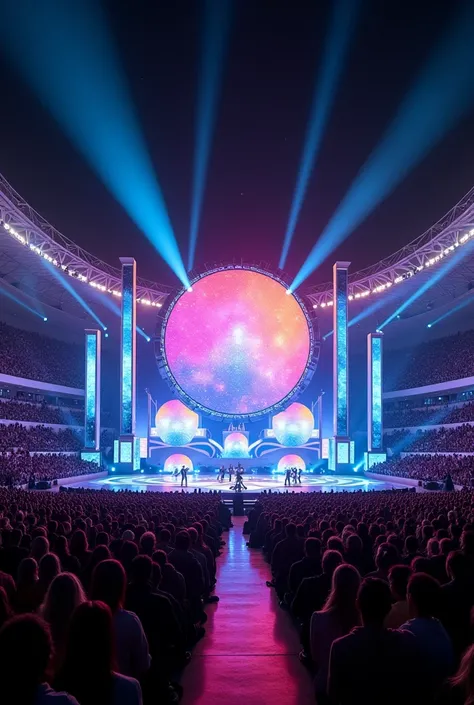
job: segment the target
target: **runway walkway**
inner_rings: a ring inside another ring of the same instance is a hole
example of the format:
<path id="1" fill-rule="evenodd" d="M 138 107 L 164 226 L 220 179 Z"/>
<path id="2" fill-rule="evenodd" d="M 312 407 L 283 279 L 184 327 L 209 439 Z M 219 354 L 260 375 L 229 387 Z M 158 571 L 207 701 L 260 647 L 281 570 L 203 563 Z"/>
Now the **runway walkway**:
<path id="1" fill-rule="evenodd" d="M 242 531 L 244 517 L 233 518 L 234 528 L 223 536 L 227 543 L 218 562 L 218 576 L 216 593 L 220 596 L 220 602 L 207 608 L 209 618 L 206 624 L 206 635 L 194 651 L 192 660 L 186 669 L 182 683 L 184 688 L 183 705 L 308 705 L 314 703 L 311 678 L 298 660 L 299 642 L 297 633 L 288 614 L 279 608 L 274 590 L 267 588 L 265 582 L 270 577 L 270 570 L 260 550 L 248 550 Z"/>

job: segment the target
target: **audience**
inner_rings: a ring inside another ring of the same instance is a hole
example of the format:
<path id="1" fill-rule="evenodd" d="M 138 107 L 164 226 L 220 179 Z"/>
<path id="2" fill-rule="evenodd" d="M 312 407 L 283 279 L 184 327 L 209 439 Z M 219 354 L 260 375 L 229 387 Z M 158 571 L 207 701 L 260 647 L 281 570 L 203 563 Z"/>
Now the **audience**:
<path id="1" fill-rule="evenodd" d="M 398 389 L 408 389 L 465 378 L 474 375 L 474 329 L 457 334 L 424 342 L 416 348 L 404 349 L 384 352 L 384 386 L 387 391 Z"/>
<path id="2" fill-rule="evenodd" d="M 29 422 L 43 424 L 56 424 L 84 426 L 84 411 L 60 407 L 50 406 L 44 403 L 39 404 L 19 401 L 10 399 L 8 400 L 0 400 L 0 419 L 5 420 L 12 420 L 20 422 Z"/>
<path id="3" fill-rule="evenodd" d="M 426 481 L 444 482 L 449 473 L 455 485 L 470 487 L 474 476 L 474 456 L 444 455 L 434 455 L 416 454 L 403 457 L 392 458 L 382 463 L 373 466 L 372 471 L 377 474 Z"/>
<path id="4" fill-rule="evenodd" d="M 75 455 L 37 454 L 31 454 L 27 452 L 17 451 L 8 455 L 0 453 L 0 486 L 13 487 L 43 481 L 53 481 L 58 479 L 86 475 L 101 471 L 101 467 L 95 463 L 83 460 Z"/>
<path id="5" fill-rule="evenodd" d="M 418 452 L 429 452 L 440 453 L 449 452 L 456 453 L 471 452 L 474 447 L 474 425 L 465 424 L 453 428 L 443 427 L 438 429 L 413 433 L 404 430 L 400 430 L 384 435 L 384 446 L 392 448 L 396 448 L 397 452 L 403 451 Z"/>
<path id="6" fill-rule="evenodd" d="M 400 408 L 384 408 L 383 422 L 385 428 L 401 428 L 458 423 L 462 423 L 470 421 L 474 421 L 474 403 L 470 402 L 459 406 L 455 406 L 443 404 L 438 407 L 427 406 L 420 408 L 412 408 L 408 409 Z"/>

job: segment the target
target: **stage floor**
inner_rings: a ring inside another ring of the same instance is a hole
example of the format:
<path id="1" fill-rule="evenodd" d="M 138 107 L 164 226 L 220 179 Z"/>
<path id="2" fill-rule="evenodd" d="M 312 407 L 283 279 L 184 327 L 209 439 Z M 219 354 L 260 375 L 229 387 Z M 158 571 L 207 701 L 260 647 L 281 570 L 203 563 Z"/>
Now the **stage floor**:
<path id="1" fill-rule="evenodd" d="M 224 493 L 234 494 L 228 481 L 221 483 L 217 480 L 217 475 L 197 473 L 189 476 L 188 481 L 188 487 L 181 488 L 181 478 L 175 478 L 170 475 L 158 474 L 149 475 L 140 473 L 136 475 L 112 475 L 88 481 L 68 484 L 67 487 L 80 488 L 143 491 L 178 491 L 183 490 L 189 492 L 199 489 L 203 491 L 218 490 Z M 366 478 L 362 475 L 346 476 L 320 475 L 312 475 L 303 477 L 301 484 L 284 487 L 284 476 L 258 475 L 244 476 L 244 482 L 247 489 L 243 490 L 242 494 L 259 492 L 265 489 L 275 491 L 285 492 L 286 490 L 300 492 L 360 491 L 396 489 L 402 489 L 406 488 L 402 481 L 398 483 L 380 481 Z"/>

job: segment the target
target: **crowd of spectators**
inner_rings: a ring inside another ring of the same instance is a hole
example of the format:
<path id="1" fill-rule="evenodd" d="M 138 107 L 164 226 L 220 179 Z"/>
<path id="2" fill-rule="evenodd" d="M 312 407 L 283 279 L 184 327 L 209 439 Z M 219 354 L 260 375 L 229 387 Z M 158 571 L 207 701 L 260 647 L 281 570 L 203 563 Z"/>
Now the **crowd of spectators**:
<path id="1" fill-rule="evenodd" d="M 84 411 L 71 409 L 64 407 L 58 407 L 14 400 L 0 401 L 0 419 L 28 422 L 43 424 L 56 424 L 84 426 Z"/>
<path id="2" fill-rule="evenodd" d="M 378 464 L 372 468 L 373 472 L 385 475 L 427 481 L 443 482 L 449 473 L 453 480 L 454 484 L 467 487 L 471 487 L 471 481 L 474 477 L 474 456 L 442 455 L 432 455 L 418 454 L 390 459 L 383 463 Z"/>
<path id="3" fill-rule="evenodd" d="M 448 452 L 461 453 L 474 452 L 474 425 L 465 424 L 452 428 L 444 427 L 427 431 L 418 431 L 415 433 L 402 429 L 393 432 L 384 436 L 384 442 L 385 446 L 394 449 L 398 452 L 408 451 L 428 453 L 433 452 L 439 453 Z"/>
<path id="4" fill-rule="evenodd" d="M 460 379 L 474 375 L 474 329 L 446 337 L 428 341 L 408 350 L 387 351 L 384 356 L 384 386 L 385 390 L 408 389 Z"/>
<path id="5" fill-rule="evenodd" d="M 263 494 L 248 519 L 249 548 L 263 550 L 271 566 L 272 580 L 266 584 L 276 591 L 282 608 L 290 611 L 300 632 L 301 648 L 300 659 L 313 671 L 317 705 L 362 705 L 416 703 L 443 705 L 467 704 L 474 702 L 474 653 L 471 611 L 474 605 L 474 493 L 469 491 L 456 492 L 422 493 L 407 490 L 390 492 Z"/>
<path id="6" fill-rule="evenodd" d="M 82 346 L 54 339 L 42 334 L 22 330 L 0 322 L 0 373 L 79 388 L 84 388 L 84 352 Z"/>
<path id="7" fill-rule="evenodd" d="M 34 426 L 24 426 L 19 423 L 12 424 L 0 424 L 0 451 L 10 451 L 18 448 L 29 451 L 60 451 L 69 452 L 80 451 L 83 446 L 83 435 L 71 429 L 61 429 L 56 431 L 49 427 L 40 425 Z"/>
<path id="8" fill-rule="evenodd" d="M 33 454 L 23 451 L 15 451 L 11 453 L 0 453 L 0 486 L 10 487 L 28 485 L 32 483 L 45 481 L 50 482 L 60 479 L 85 475 L 101 471 L 101 467 L 94 463 L 86 461 L 75 455 L 41 454 Z"/>
<path id="9" fill-rule="evenodd" d="M 446 405 L 437 408 L 427 407 L 415 409 L 394 409 L 384 410 L 384 428 L 403 428 L 421 426 L 462 423 L 474 421 L 474 403 L 470 402 L 460 406 L 450 406 Z"/>
<path id="10" fill-rule="evenodd" d="M 191 650 L 205 632 L 205 605 L 219 600 L 213 593 L 216 583 L 216 559 L 220 552 L 222 531 L 230 527 L 230 515 L 216 494 L 138 493 L 83 490 L 47 493 L 0 489 L 0 699 L 4 703 L 75 705 L 165 705 L 178 702 L 183 691 L 176 679 L 192 657 Z"/>

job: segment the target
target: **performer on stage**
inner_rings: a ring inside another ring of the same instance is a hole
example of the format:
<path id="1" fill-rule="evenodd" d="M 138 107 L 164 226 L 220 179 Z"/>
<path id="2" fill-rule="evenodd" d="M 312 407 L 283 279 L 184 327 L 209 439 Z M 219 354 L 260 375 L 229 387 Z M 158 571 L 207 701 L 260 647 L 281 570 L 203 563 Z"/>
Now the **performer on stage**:
<path id="1" fill-rule="evenodd" d="M 187 477 L 188 469 L 187 467 L 183 465 L 180 472 L 181 474 L 181 487 L 185 486 L 186 487 L 188 486 Z"/>
<path id="2" fill-rule="evenodd" d="M 219 472 L 218 481 L 221 483 L 223 483 L 225 479 L 226 469 L 224 465 L 220 468 Z"/>
<path id="3" fill-rule="evenodd" d="M 229 471 L 229 481 L 231 484 L 232 480 L 232 476 L 234 472 L 234 469 L 232 465 L 230 465 L 229 468 L 228 473 Z"/>
<path id="4" fill-rule="evenodd" d="M 290 486 L 291 484 L 292 468 L 288 467 L 286 467 L 285 474 L 285 480 L 284 485 L 286 486 Z"/>
<path id="5" fill-rule="evenodd" d="M 243 480 L 243 469 L 238 467 L 237 469 L 236 467 L 236 480 L 234 485 L 230 489 L 235 491 L 236 492 L 240 492 L 243 490 L 241 489 L 247 490 L 247 487 L 244 485 Z"/>
<path id="6" fill-rule="evenodd" d="M 297 475 L 298 479 L 298 483 L 301 484 L 301 478 L 302 472 L 302 468 L 298 468 Z"/>

